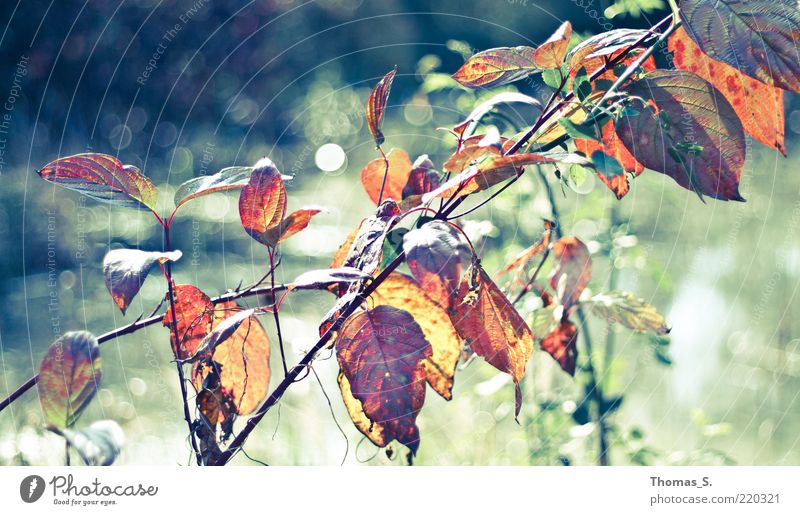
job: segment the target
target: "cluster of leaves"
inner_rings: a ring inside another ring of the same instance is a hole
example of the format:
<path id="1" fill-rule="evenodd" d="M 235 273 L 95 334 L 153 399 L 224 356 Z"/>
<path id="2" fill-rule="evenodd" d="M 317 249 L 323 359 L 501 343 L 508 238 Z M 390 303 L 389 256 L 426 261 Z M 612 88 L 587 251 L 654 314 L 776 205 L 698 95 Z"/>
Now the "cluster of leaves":
<path id="1" fill-rule="evenodd" d="M 428 384 L 441 397 L 451 400 L 457 367 L 476 355 L 514 380 L 516 414 L 523 404 L 520 382 L 536 345 L 552 356 L 564 371 L 574 376 L 578 363 L 576 312 L 585 308 L 607 322 L 662 336 L 670 329 L 653 307 L 628 292 L 588 293 L 593 263 L 586 244 L 574 236 L 562 236 L 555 222 L 546 221 L 541 238 L 495 274 L 510 277 L 502 289 L 487 272 L 453 212 L 465 199 L 502 183 L 506 189 L 531 166 L 590 168 L 621 199 L 629 189 L 629 179 L 648 169 L 668 175 L 685 188 L 720 200 L 743 200 L 738 190 L 745 154 L 745 133 L 783 152 L 782 90 L 800 91 L 800 68 L 792 43 L 800 33 L 798 7 L 787 0 L 757 0 L 750 2 L 685 0 L 665 31 L 616 30 L 593 36 L 570 50 L 572 27 L 567 21 L 540 47 L 494 48 L 474 55 L 452 77 L 469 89 L 501 86 L 539 73 L 553 92 L 546 105 L 519 93 L 502 93 L 475 108 L 464 121 L 449 130 L 458 142 L 440 172 L 425 154 L 412 162 L 407 152 L 398 148 L 384 154 L 382 124 L 396 70 L 389 72 L 370 93 L 366 110 L 367 124 L 381 156 L 361 169 L 361 184 L 377 208 L 350 233 L 327 269 L 304 273 L 287 289 L 325 288 L 338 298 L 320 325 L 320 340 L 305 363 L 330 340 L 341 368 L 338 381 L 343 400 L 356 427 L 380 448 L 396 440 L 415 454 L 421 441 L 416 419 L 423 406 Z M 267 248 L 273 287 L 278 244 L 305 228 L 321 208 L 304 208 L 287 215 L 286 179 L 267 157 L 250 167 L 227 168 L 214 175 L 193 179 L 178 187 L 174 210 L 165 221 L 155 213 L 156 188 L 138 169 L 102 154 L 83 154 L 54 161 L 38 172 L 45 180 L 113 204 L 153 211 L 166 234 L 164 251 L 122 249 L 109 252 L 103 263 L 106 285 L 123 314 L 156 263 L 167 280 L 168 308 L 163 318 L 183 383 L 183 366 L 190 365 L 198 416 L 188 422 L 199 443 L 198 462 L 225 463 L 220 446 L 231 434 L 236 416 L 258 413 L 236 439 L 244 438 L 271 404 L 262 404 L 269 384 L 270 341 L 257 315 L 273 313 L 283 358 L 278 312 L 282 301 L 273 289 L 270 305 L 246 310 L 231 299 L 216 303 L 195 285 L 174 283 L 171 268 L 182 254 L 169 246 L 169 229 L 181 205 L 202 195 L 238 188 L 240 221 L 247 234 Z M 69 333 L 52 345 L 40 368 L 40 397 L 48 422 L 76 446 L 79 439 L 69 428 L 95 392 L 100 378 L 96 339 L 88 333 Z M 503 135 L 492 126 L 479 133 L 482 119 L 488 112 L 508 102 L 538 106 L 542 114 L 524 134 Z M 651 53 L 667 39 L 677 70 L 657 69 Z M 524 317 L 515 307 L 523 297 L 534 294 L 539 306 Z M 284 365 L 286 376 L 274 395 L 279 396 L 295 378 Z M 99 443 L 97 428 L 83 431 L 83 439 Z M 653 27 L 663 30 L 670 17 Z M 103 459 L 114 452 L 94 452 Z M 548 265 L 548 280 L 539 278 Z"/>

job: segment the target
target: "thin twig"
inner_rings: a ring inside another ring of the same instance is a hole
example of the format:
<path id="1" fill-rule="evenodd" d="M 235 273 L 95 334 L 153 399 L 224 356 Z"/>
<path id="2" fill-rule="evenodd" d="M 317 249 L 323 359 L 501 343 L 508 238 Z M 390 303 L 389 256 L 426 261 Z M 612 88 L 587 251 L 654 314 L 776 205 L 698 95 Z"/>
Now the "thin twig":
<path id="1" fill-rule="evenodd" d="M 273 297 L 274 303 L 272 311 L 275 323 L 282 364 L 285 377 L 288 373 L 288 369 L 286 360 L 284 347 L 280 323 L 279 310 L 279 303 L 275 297 Z M 269 254 L 270 270 L 273 272 L 270 274 L 271 282 L 271 286 L 275 288 L 275 274 L 274 272 L 276 267 L 275 260 L 275 249 L 270 247 Z"/>

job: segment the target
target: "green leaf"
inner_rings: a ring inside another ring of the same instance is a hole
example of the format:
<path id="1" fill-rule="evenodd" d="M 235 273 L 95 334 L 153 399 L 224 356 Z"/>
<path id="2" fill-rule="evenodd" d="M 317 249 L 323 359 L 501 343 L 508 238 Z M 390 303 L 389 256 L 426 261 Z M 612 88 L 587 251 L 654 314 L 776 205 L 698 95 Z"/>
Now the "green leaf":
<path id="1" fill-rule="evenodd" d="M 610 322 L 619 324 L 639 332 L 650 332 L 661 335 L 669 334 L 670 329 L 663 316 L 658 313 L 654 307 L 628 292 L 613 291 L 607 293 L 596 295 L 590 300 L 592 311 L 595 315 L 605 319 Z"/>
<path id="2" fill-rule="evenodd" d="M 578 99 L 582 102 L 592 93 L 592 86 L 589 80 L 588 74 L 585 67 L 581 67 L 575 75 L 572 86 L 573 91 Z"/>
<path id="3" fill-rule="evenodd" d="M 174 201 L 176 205 L 176 209 L 192 199 L 212 193 L 234 189 L 241 189 L 248 183 L 253 167 L 235 166 L 225 168 L 213 175 L 197 177 L 188 180 L 179 186 L 175 193 Z"/>
<path id="4" fill-rule="evenodd" d="M 91 333 L 83 331 L 68 332 L 51 344 L 40 365 L 39 372 L 38 388 L 41 407 L 47 423 L 51 426 L 62 429 L 72 426 L 95 394 L 101 379 L 101 364 L 98 341 Z"/>
<path id="5" fill-rule="evenodd" d="M 597 141 L 601 141 L 595 123 L 591 123 L 587 125 L 575 123 L 565 117 L 558 119 L 558 122 L 570 137 L 580 139 L 588 139 Z"/>

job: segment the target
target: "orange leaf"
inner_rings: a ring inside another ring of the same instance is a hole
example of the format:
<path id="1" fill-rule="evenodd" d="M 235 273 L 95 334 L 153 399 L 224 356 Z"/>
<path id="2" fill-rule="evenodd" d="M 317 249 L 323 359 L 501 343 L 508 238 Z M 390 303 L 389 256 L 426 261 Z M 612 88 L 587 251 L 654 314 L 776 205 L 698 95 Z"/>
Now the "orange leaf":
<path id="1" fill-rule="evenodd" d="M 784 144 L 784 115 L 783 90 L 763 83 L 742 73 L 734 67 L 708 57 L 687 34 L 684 28 L 680 27 L 670 37 L 668 43 L 669 50 L 673 52 L 675 68 L 696 74 L 712 83 L 729 102 L 740 119 L 744 130 L 758 141 L 775 148 L 786 156 Z"/>
<path id="2" fill-rule="evenodd" d="M 312 217 L 322 212 L 322 208 L 304 208 L 292 213 L 285 218 L 278 224 L 266 230 L 258 240 L 270 247 L 275 247 L 281 242 L 305 229 L 309 224 Z"/>
<path id="3" fill-rule="evenodd" d="M 404 150 L 394 148 L 386 155 L 389 163 L 388 172 L 386 170 L 386 162 L 381 158 L 377 158 L 369 162 L 361 171 L 361 183 L 373 203 L 377 205 L 385 171 L 387 173 L 383 199 L 392 199 L 399 203 L 402 199 L 403 190 L 409 179 L 412 169 L 412 164 L 408 155 Z"/>
<path id="4" fill-rule="evenodd" d="M 542 69 L 552 69 L 559 68 L 563 62 L 565 57 L 572 32 L 572 27 L 570 22 L 566 20 L 555 33 L 537 48 L 536 48 L 533 59 L 536 66 Z"/>
<path id="5" fill-rule="evenodd" d="M 556 293 L 556 298 L 564 307 L 564 313 L 577 302 L 581 294 L 590 281 L 592 261 L 587 247 L 582 241 L 574 237 L 563 237 L 554 243 L 552 251 L 555 261 L 554 268 L 550 280 L 550 286 Z"/>
<path id="6" fill-rule="evenodd" d="M 357 312 L 348 319 L 337 336 L 335 344 L 338 359 L 343 375 L 347 378 L 352 396 L 360 402 L 364 414 L 369 420 L 382 428 L 384 443 L 394 440 L 406 445 L 415 455 L 419 445 L 419 432 L 415 419 L 425 400 L 425 372 L 421 362 L 432 355 L 432 350 L 421 328 L 408 312 L 388 305 L 381 305 L 367 311 Z M 359 427 L 369 438 L 370 434 Z"/>
<path id="7" fill-rule="evenodd" d="M 261 239 L 268 229 L 276 226 L 282 221 L 285 214 L 287 200 L 285 188 L 281 174 L 270 159 L 263 157 L 255 166 L 248 183 L 242 189 L 239 200 L 239 212 L 242 225 L 248 234 L 258 241 L 264 243 Z"/>
<path id="8" fill-rule="evenodd" d="M 175 285 L 173 291 L 175 303 L 174 307 L 177 321 L 177 336 L 173 330 L 172 308 L 167 308 L 162 324 L 170 329 L 170 337 L 174 354 L 177 359 L 188 359 L 194 355 L 203 339 L 211 330 L 212 317 L 214 307 L 209 297 L 193 285 Z"/>
<path id="9" fill-rule="evenodd" d="M 617 136 L 614 127 L 613 121 L 608 120 L 602 129 L 601 137 L 603 142 L 587 139 L 574 139 L 576 149 L 589 157 L 597 150 L 616 159 L 625 172 L 632 173 L 637 176 L 644 170 L 644 166 L 634 158 Z M 629 190 L 628 178 L 624 174 L 612 177 L 608 177 L 598 169 L 596 173 L 599 179 L 620 199 L 626 195 Z"/>
<path id="10" fill-rule="evenodd" d="M 447 400 L 452 398 L 452 389 L 455 370 L 462 348 L 462 342 L 451 322 L 444 307 L 429 297 L 414 279 L 403 274 L 395 272 L 389 275 L 370 297 L 374 306 L 387 305 L 407 311 L 419 325 L 432 348 L 432 355 L 422 362 L 428 382 L 434 390 Z"/>
<path id="11" fill-rule="evenodd" d="M 215 348 L 211 360 L 221 366 L 219 380 L 222 392 L 230 397 L 239 415 L 249 414 L 256 409 L 266 396 L 270 377 L 269 361 L 270 347 L 266 331 L 255 316 L 250 316 L 240 324 L 234 333 Z M 214 305 L 212 329 L 217 327 L 220 323 L 242 309 L 233 301 L 227 301 Z M 192 381 L 199 391 L 212 367 L 207 361 L 198 361 L 193 368 Z"/>
<path id="12" fill-rule="evenodd" d="M 450 316 L 457 331 L 469 348 L 499 370 L 510 374 L 515 384 L 515 414 L 519 415 L 522 403 L 520 383 L 525 373 L 525 366 L 533 351 L 534 343 L 531 330 L 510 302 L 486 273 L 479 264 L 475 264 L 471 272 L 463 277 L 457 296 L 457 302 L 450 312 Z"/>
<path id="13" fill-rule="evenodd" d="M 385 140 L 381 127 L 389 94 L 397 70 L 395 68 L 386 74 L 378 83 L 371 92 L 366 105 L 366 116 L 368 127 L 375 141 L 377 146 L 381 146 Z"/>
<path id="14" fill-rule="evenodd" d="M 530 47 L 520 46 L 514 48 L 503 47 L 486 50 L 478 53 L 469 58 L 465 63 L 452 77 L 462 85 L 469 88 L 490 87 L 507 84 L 523 78 L 537 71 L 534 61 L 536 50 Z"/>
<path id="15" fill-rule="evenodd" d="M 556 328 L 542 340 L 541 345 L 542 349 L 551 355 L 560 365 L 562 369 L 570 375 L 574 376 L 578 352 L 576 347 L 577 335 L 577 327 L 568 320 L 562 320 Z"/>

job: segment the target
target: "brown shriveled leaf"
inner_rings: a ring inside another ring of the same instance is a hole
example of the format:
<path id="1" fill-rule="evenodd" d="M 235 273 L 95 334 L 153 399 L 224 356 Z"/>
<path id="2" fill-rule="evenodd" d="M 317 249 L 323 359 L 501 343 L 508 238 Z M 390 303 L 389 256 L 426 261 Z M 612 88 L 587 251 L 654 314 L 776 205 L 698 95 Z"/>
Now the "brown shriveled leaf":
<path id="1" fill-rule="evenodd" d="M 556 32 L 536 49 L 533 56 L 534 64 L 541 69 L 555 69 L 561 66 L 565 58 L 572 33 L 572 27 L 570 22 L 566 21 L 558 28 Z"/>
<path id="2" fill-rule="evenodd" d="M 707 56 L 687 34 L 684 28 L 680 27 L 669 37 L 668 46 L 674 57 L 674 65 L 677 69 L 689 71 L 712 83 L 729 102 L 741 121 L 744 130 L 758 141 L 768 146 L 774 147 L 785 156 L 786 152 L 784 144 L 784 113 L 783 90 L 763 83 L 742 73 L 736 68 Z"/>
<path id="3" fill-rule="evenodd" d="M 608 175 L 600 169 L 596 169 L 596 176 L 620 199 L 626 195 L 629 190 L 629 183 L 626 173 L 631 173 L 637 176 L 644 170 L 644 166 L 635 159 L 616 135 L 613 121 L 608 120 L 602 129 L 601 136 L 602 142 L 589 139 L 575 139 L 576 150 L 591 158 L 594 152 L 599 151 L 616 160 L 620 165 L 624 173 L 612 175 Z"/>
<path id="4" fill-rule="evenodd" d="M 682 187 L 717 199 L 743 201 L 738 188 L 745 159 L 746 147 L 742 125 L 736 113 L 723 95 L 704 79 L 689 72 L 676 70 L 657 70 L 632 83 L 626 92 L 632 97 L 644 100 L 648 104 L 644 108 L 640 101 L 635 101 L 628 108 L 637 109 L 636 113 L 624 114 L 617 121 L 615 127 L 617 135 L 636 160 L 646 167 L 672 177 Z"/>
<path id="5" fill-rule="evenodd" d="M 162 323 L 170 329 L 170 338 L 174 355 L 179 360 L 187 359 L 194 355 L 203 339 L 210 332 L 214 307 L 209 297 L 193 285 L 174 285 L 173 292 L 175 303 L 174 308 L 177 321 L 177 336 L 173 328 L 172 309 L 168 307 Z"/>
<path id="6" fill-rule="evenodd" d="M 325 211 L 323 208 L 312 207 L 308 207 L 293 212 L 284 218 L 276 225 L 267 229 L 258 239 L 261 242 L 270 247 L 275 247 L 283 241 L 305 229 L 309 224 L 312 218 L 316 215 Z"/>
<path id="7" fill-rule="evenodd" d="M 243 320 L 233 334 L 217 345 L 210 360 L 220 366 L 219 381 L 222 394 L 229 395 L 238 415 L 245 415 L 254 411 L 266 397 L 270 378 L 269 360 L 270 346 L 266 331 L 255 316 L 250 316 Z M 218 328 L 230 317 L 238 316 L 242 310 L 234 301 L 227 301 L 214 305 L 213 328 Z M 198 391 L 203 387 L 206 377 L 215 365 L 206 360 L 195 363 L 192 374 L 192 380 Z"/>
<path id="8" fill-rule="evenodd" d="M 407 311 L 419 325 L 432 348 L 432 355 L 422 362 L 427 380 L 431 387 L 444 398 L 448 400 L 452 399 L 452 389 L 455 370 L 462 348 L 462 342 L 451 322 L 444 307 L 429 297 L 414 279 L 403 274 L 395 272 L 391 274 L 387 278 L 370 297 L 374 306 L 387 305 Z"/>
<path id="9" fill-rule="evenodd" d="M 652 305 L 648 304 L 631 293 L 618 291 L 613 291 L 607 293 L 595 295 L 590 302 L 591 307 L 594 314 L 605 319 L 610 322 L 619 324 L 639 332 L 652 332 L 664 336 L 670 332 L 670 328 L 664 318 Z"/>
<path id="10" fill-rule="evenodd" d="M 60 429 L 64 429 L 73 425 L 97 391 L 102 375 L 98 341 L 93 334 L 83 331 L 66 333 L 51 344 L 42 361 L 39 368 L 38 392 L 43 415 L 48 425 Z"/>
<path id="11" fill-rule="evenodd" d="M 394 148 L 386 155 L 389 164 L 384 191 L 383 200 L 392 199 L 399 203 L 403 197 L 403 190 L 409 179 L 412 169 L 412 164 L 407 153 L 401 149 Z M 361 183 L 373 203 L 377 205 L 387 163 L 381 158 L 376 158 L 368 163 L 361 171 Z"/>
<path id="12" fill-rule="evenodd" d="M 177 261 L 182 255 L 181 251 L 163 252 L 150 252 L 133 249 L 113 249 L 106 254 L 103 261 L 103 272 L 106 286 L 116 304 L 124 315 L 132 300 L 136 296 L 149 272 L 156 263 L 164 263 L 168 261 Z"/>
<path id="13" fill-rule="evenodd" d="M 402 191 L 401 211 L 405 212 L 421 204 L 423 195 L 438 188 L 440 184 L 440 177 L 438 172 L 434 169 L 434 165 L 427 155 L 422 155 L 413 163 L 411 172 L 405 185 Z"/>
<path id="14" fill-rule="evenodd" d="M 348 257 L 355 239 L 359 232 L 361 227 L 366 219 L 360 222 L 358 226 L 349 233 L 343 243 L 339 247 L 333 256 L 330 268 L 341 268 L 344 264 Z"/>
<path id="15" fill-rule="evenodd" d="M 540 70 L 534 64 L 536 49 L 524 46 L 516 47 L 502 47 L 490 49 L 477 53 L 468 59 L 465 63 L 452 77 L 460 84 L 469 88 L 486 88 L 503 85 L 519 80 Z"/>
<path id="16" fill-rule="evenodd" d="M 578 331 L 575 325 L 568 320 L 563 319 L 557 327 L 541 341 L 541 348 L 552 356 L 559 364 L 563 370 L 574 377 L 578 353 L 576 344 L 577 340 Z"/>
<path id="17" fill-rule="evenodd" d="M 122 164 L 117 158 L 106 154 L 86 153 L 58 159 L 48 164 L 37 172 L 44 180 L 83 194 L 102 202 L 132 208 L 155 210 L 157 195 L 157 190 L 150 180 L 135 166 Z"/>
<path id="18" fill-rule="evenodd" d="M 349 283 L 368 279 L 370 276 L 359 270 L 351 267 L 342 267 L 338 268 L 306 271 L 299 276 L 289 285 L 289 289 L 293 289 L 312 288 L 327 284 Z"/>
<path id="19" fill-rule="evenodd" d="M 371 310 L 354 313 L 345 323 L 337 336 L 335 344 L 339 364 L 349 383 L 352 396 L 360 402 L 363 413 L 372 422 L 381 426 L 384 442 L 396 440 L 406 446 L 415 454 L 419 445 L 419 432 L 415 419 L 425 400 L 425 371 L 421 363 L 433 353 L 419 325 L 408 312 L 388 305 L 380 305 Z M 363 432 L 368 438 L 370 432 Z"/>
<path id="20" fill-rule="evenodd" d="M 278 225 L 283 219 L 285 214 L 287 201 L 285 188 L 281 174 L 270 159 L 266 157 L 257 162 L 247 184 L 242 189 L 239 200 L 239 212 L 242 225 L 247 233 L 259 242 L 266 244 L 262 240 L 269 229 Z"/>
<path id="21" fill-rule="evenodd" d="M 702 0 L 682 0 L 680 7 L 680 17 L 688 34 L 705 54 L 714 59 L 725 63 L 766 84 L 795 92 L 800 92 L 800 60 L 798 60 L 797 45 L 800 38 L 800 10 L 795 0 L 717 0 L 713 2 Z"/>
<path id="22" fill-rule="evenodd" d="M 356 268 L 367 274 L 371 274 L 377 270 L 380 264 L 384 239 L 393 219 L 401 213 L 398 206 L 392 199 L 385 200 L 376 208 L 376 213 L 363 221 L 359 228 L 349 252 L 342 265 Z"/>
<path id="23" fill-rule="evenodd" d="M 450 306 L 453 294 L 458 289 L 464 269 L 472 260 L 472 251 L 460 231 L 443 221 L 435 220 L 427 223 L 418 229 L 414 229 L 406 233 L 403 238 L 403 249 L 406 255 L 406 261 L 414 277 L 424 291 L 435 301 L 446 308 Z"/>
<path id="24" fill-rule="evenodd" d="M 520 383 L 525 373 L 525 367 L 532 354 L 534 343 L 533 336 L 528 326 L 510 302 L 486 273 L 479 264 L 474 264 L 472 270 L 463 277 L 457 296 L 457 300 L 450 312 L 450 317 L 458 333 L 470 349 L 500 371 L 510 374 L 515 384 L 515 412 L 518 416 L 523 402 Z"/>
<path id="25" fill-rule="evenodd" d="M 372 90 L 368 99 L 366 106 L 366 116 L 368 127 L 378 147 L 382 145 L 385 139 L 381 129 L 386 107 L 392 84 L 396 74 L 396 67 L 385 75 Z"/>
<path id="26" fill-rule="evenodd" d="M 554 268 L 550 280 L 550 286 L 556 293 L 556 301 L 564 306 L 565 315 L 571 307 L 576 304 L 581 294 L 588 284 L 591 278 L 592 261 L 587 247 L 582 241 L 574 237 L 564 237 L 553 243 L 552 252 L 554 259 Z"/>
<path id="27" fill-rule="evenodd" d="M 473 109 L 466 119 L 453 128 L 453 133 L 458 137 L 467 141 L 473 134 L 474 130 L 481 118 L 498 105 L 506 103 L 522 103 L 537 106 L 541 109 L 542 107 L 541 103 L 533 97 L 516 92 L 502 92 L 481 103 Z"/>
<path id="28" fill-rule="evenodd" d="M 539 241 L 521 252 L 507 265 L 497 272 L 498 277 L 508 273 L 512 271 L 516 271 L 515 280 L 519 279 L 530 261 L 537 256 L 541 255 L 549 247 L 551 238 L 555 223 L 549 220 L 544 220 L 544 230 L 542 236 Z"/>

